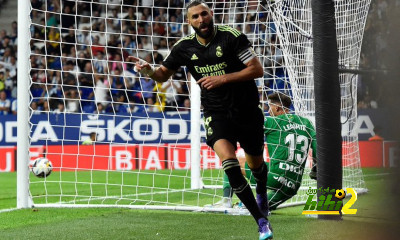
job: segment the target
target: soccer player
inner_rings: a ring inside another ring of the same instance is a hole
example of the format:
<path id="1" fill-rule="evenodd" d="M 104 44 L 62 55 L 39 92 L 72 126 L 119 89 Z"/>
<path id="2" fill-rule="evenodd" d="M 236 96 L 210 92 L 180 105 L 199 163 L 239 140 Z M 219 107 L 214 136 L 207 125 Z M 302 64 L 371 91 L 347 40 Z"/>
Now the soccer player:
<path id="1" fill-rule="evenodd" d="M 172 74 L 182 66 L 186 66 L 201 88 L 201 100 L 204 110 L 204 116 L 207 138 L 207 143 L 216 153 L 221 160 L 223 168 L 235 193 L 247 208 L 256 221 L 259 227 L 260 239 L 271 239 L 273 235 L 269 222 L 266 217 L 268 210 L 268 204 L 266 189 L 268 169 L 264 163 L 262 155 L 264 146 L 263 133 L 263 114 L 259 107 L 259 100 L 258 91 L 254 79 L 263 76 L 263 69 L 247 37 L 238 31 L 228 26 L 214 26 L 213 13 L 204 1 L 194 0 L 187 5 L 187 22 L 194 28 L 195 33 L 180 39 L 174 46 L 160 67 L 156 69 L 143 60 L 131 56 L 130 60 L 136 61 L 135 67 L 142 75 L 146 75 L 159 82 L 167 81 Z M 241 173 L 240 166 L 235 154 L 238 141 L 245 152 L 247 164 L 255 177 L 257 185 L 256 190 L 257 195 L 256 200 L 249 184 Z"/>
<path id="2" fill-rule="evenodd" d="M 82 145 L 91 145 L 95 143 L 97 138 L 97 133 L 95 132 L 91 132 L 89 136 L 89 138 L 87 138 L 84 142 L 83 140 Z"/>
<path id="3" fill-rule="evenodd" d="M 291 98 L 279 92 L 268 95 L 269 112 L 270 116 L 265 118 L 264 127 L 264 131 L 270 157 L 268 181 L 268 193 L 269 209 L 274 210 L 281 204 L 295 195 L 300 187 L 306 161 L 310 147 L 312 148 L 313 164 L 310 174 L 311 178 L 316 180 L 316 145 L 315 130 L 311 122 L 306 118 L 289 113 L 291 104 Z M 217 207 L 231 207 L 231 188 L 224 175 L 223 191 L 224 197 L 220 202 L 216 203 Z M 243 176 L 244 174 L 252 185 L 256 183 L 252 174 L 240 153 L 238 152 L 237 156 L 240 162 Z"/>

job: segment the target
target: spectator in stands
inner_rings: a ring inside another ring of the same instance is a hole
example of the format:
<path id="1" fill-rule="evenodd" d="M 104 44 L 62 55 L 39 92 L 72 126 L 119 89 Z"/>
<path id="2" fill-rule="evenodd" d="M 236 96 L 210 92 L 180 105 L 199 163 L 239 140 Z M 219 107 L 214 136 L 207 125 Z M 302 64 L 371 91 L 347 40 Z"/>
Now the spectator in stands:
<path id="1" fill-rule="evenodd" d="M 128 28 L 132 27 L 136 27 L 136 22 L 134 20 L 138 19 L 137 18 L 135 14 L 135 8 L 133 7 L 129 7 L 128 10 L 128 14 L 124 19 L 122 22 L 122 27 L 124 32 L 126 32 Z"/>
<path id="2" fill-rule="evenodd" d="M 57 15 L 51 12 L 46 12 L 46 18 L 42 20 L 45 20 L 46 19 L 45 25 L 43 26 L 52 27 L 56 27 L 58 26 L 58 22 L 56 16 Z"/>
<path id="3" fill-rule="evenodd" d="M 70 91 L 68 96 L 66 96 L 66 112 L 80 112 L 80 103 L 78 93 L 77 91 Z"/>
<path id="4" fill-rule="evenodd" d="M 152 98 L 148 98 L 147 97 L 146 102 L 145 108 L 146 112 L 161 112 L 163 110 L 163 106 L 160 104 L 157 104 L 156 106 L 154 99 Z M 157 102 L 159 103 L 159 101 Z"/>
<path id="5" fill-rule="evenodd" d="M 83 71 L 84 72 L 80 74 L 79 78 L 79 82 L 81 86 L 86 86 L 93 87 L 95 82 L 94 80 L 93 67 L 91 63 L 87 61 L 84 66 Z"/>
<path id="6" fill-rule="evenodd" d="M 15 55 L 13 46 L 9 36 L 5 35 L 3 39 L 1 44 L 1 48 L 4 49 L 3 53 L 3 57 L 2 61 L 7 62 L 8 62 L 7 56 L 8 57 L 14 55 Z M 8 51 L 7 53 L 5 52 Z"/>
<path id="7" fill-rule="evenodd" d="M 166 51 L 167 54 L 169 50 L 168 51 L 168 46 L 167 39 L 165 38 L 161 38 L 158 45 L 157 46 L 157 50 L 164 51 Z"/>
<path id="8" fill-rule="evenodd" d="M 144 99 L 151 98 L 155 97 L 154 96 L 153 90 L 155 85 L 155 83 L 153 79 L 149 78 L 144 78 L 142 77 L 139 79 L 141 88 L 142 95 Z"/>
<path id="9" fill-rule="evenodd" d="M 63 93 L 62 91 L 61 72 L 59 71 L 53 71 L 49 70 L 48 72 L 47 70 L 47 81 L 46 90 L 41 97 L 42 97 L 42 100 L 39 100 L 39 103 L 42 104 L 43 99 L 53 95 L 57 96 L 62 97 Z"/>
<path id="10" fill-rule="evenodd" d="M 93 41 L 91 46 L 93 57 L 94 55 L 95 57 L 100 50 L 103 54 L 105 52 L 105 48 L 100 42 L 100 37 L 101 36 L 97 35 L 93 38 Z"/>
<path id="11" fill-rule="evenodd" d="M 15 21 L 14 20 L 11 24 L 11 29 L 10 38 L 12 42 L 13 45 L 17 43 L 18 26 L 17 22 Z"/>
<path id="12" fill-rule="evenodd" d="M 89 33 L 90 29 L 87 27 L 83 27 L 81 31 L 78 33 L 76 38 L 77 40 L 78 45 L 80 46 L 77 48 L 81 50 L 86 49 L 86 47 L 91 45 L 92 43 L 92 38 L 90 34 Z"/>
<path id="13" fill-rule="evenodd" d="M 140 104 L 136 102 L 133 99 L 131 102 L 130 100 L 129 106 L 129 110 L 128 108 L 129 113 L 136 113 L 143 112 L 145 109 L 143 102 L 143 101 L 142 99 Z"/>
<path id="14" fill-rule="evenodd" d="M 32 113 L 32 114 L 36 115 L 41 114 L 41 112 L 36 101 L 32 101 L 30 105 L 30 109 Z"/>
<path id="15" fill-rule="evenodd" d="M 112 11 L 112 15 L 110 19 L 109 30 L 111 26 L 112 31 L 115 32 L 119 31 L 121 26 L 121 21 L 119 15 L 118 9 L 117 8 L 113 8 Z"/>
<path id="16" fill-rule="evenodd" d="M 42 5 L 42 1 L 40 0 L 31 0 L 31 5 L 33 9 L 41 9 Z"/>
<path id="17" fill-rule="evenodd" d="M 143 22 L 141 22 L 138 24 L 137 33 L 138 35 L 144 35 L 142 36 L 142 38 L 146 38 L 146 36 L 143 36 L 146 35 L 147 35 L 149 30 L 147 28 L 147 24 Z"/>
<path id="18" fill-rule="evenodd" d="M 2 57 L 1 56 L 0 61 L 4 62 L 5 63 L 9 63 L 10 61 L 10 57 L 14 55 L 12 51 L 12 47 L 8 46 L 10 47 L 5 47 L 4 50 Z"/>
<path id="19" fill-rule="evenodd" d="M 183 107 L 180 107 L 179 110 L 181 112 L 190 112 L 190 107 L 191 103 L 190 105 L 190 100 L 189 98 L 185 98 L 183 101 Z"/>
<path id="20" fill-rule="evenodd" d="M 96 73 L 108 73 L 108 64 L 104 57 L 104 53 L 100 51 L 98 51 L 96 57 L 95 55 L 95 59 L 93 61 L 93 66 L 95 70 Z"/>
<path id="21" fill-rule="evenodd" d="M 367 92 L 365 96 L 358 101 L 357 107 L 360 109 L 365 109 L 374 108 L 374 109 L 378 108 L 378 104 L 377 101 L 371 99 L 371 97 L 369 93 Z"/>
<path id="22" fill-rule="evenodd" d="M 170 34 L 171 32 L 172 36 L 179 37 L 181 34 L 182 28 L 182 24 L 177 22 L 177 20 L 176 16 L 172 15 L 170 18 L 170 22 L 169 24 Z"/>
<path id="23" fill-rule="evenodd" d="M 126 64 L 124 63 L 122 63 L 122 55 L 118 53 L 114 55 L 114 58 L 111 65 L 111 70 L 114 75 L 114 71 L 117 69 L 120 71 L 118 72 L 123 72 L 126 68 Z"/>
<path id="24" fill-rule="evenodd" d="M 140 8 L 142 9 L 142 13 L 141 20 L 147 22 L 151 22 L 153 19 L 153 18 L 150 12 L 150 8 L 144 7 L 146 8 Z M 149 23 L 145 23 L 147 24 Z"/>
<path id="25" fill-rule="evenodd" d="M 10 75 L 10 73 L 9 69 L 6 69 L 5 72 L 5 77 L 4 75 L 5 80 L 4 85 L 5 83 L 5 88 L 7 95 L 8 96 L 12 98 L 16 98 L 17 96 L 17 78 L 15 74 L 12 78 Z"/>
<path id="26" fill-rule="evenodd" d="M 78 1 L 78 8 L 82 15 L 83 16 L 90 16 L 92 8 L 91 9 L 92 4 L 90 2 L 86 2 Z M 81 21 L 83 23 L 88 23 L 89 19 L 90 18 L 82 18 Z"/>
<path id="27" fill-rule="evenodd" d="M 43 40 L 44 39 L 44 35 L 46 31 L 44 26 L 46 25 L 44 17 L 36 11 L 32 10 L 32 14 L 31 20 L 32 18 L 32 23 L 34 23 L 36 24 L 32 26 L 31 31 L 32 37 L 34 38 Z"/>
<path id="28" fill-rule="evenodd" d="M 65 113 L 65 108 L 64 103 L 63 101 L 59 101 L 58 106 L 57 104 L 57 109 L 54 110 L 54 113 L 58 114 L 63 113 Z"/>
<path id="29" fill-rule="evenodd" d="M 116 97 L 115 95 L 115 99 L 113 102 L 113 109 L 116 114 L 120 113 L 123 114 L 130 113 L 130 107 L 128 103 L 127 97 L 125 92 L 120 92 Z"/>
<path id="30" fill-rule="evenodd" d="M 91 64 L 90 63 L 89 59 L 88 61 L 88 56 L 84 53 L 86 52 L 81 51 L 80 53 L 79 51 L 77 62 L 78 69 L 79 71 L 77 72 L 81 72 L 81 73 L 85 71 L 84 69 L 85 69 L 87 63 Z"/>
<path id="31" fill-rule="evenodd" d="M 47 99 L 43 102 L 42 113 L 44 114 L 48 114 L 50 112 L 49 103 L 48 99 Z"/>
<path id="32" fill-rule="evenodd" d="M 73 26 L 71 26 L 70 28 L 69 26 L 68 34 L 62 38 L 63 42 L 62 48 L 63 52 L 63 53 L 67 53 L 69 56 L 72 53 L 71 48 L 73 46 L 75 46 L 76 40 L 75 31 Z"/>
<path id="33" fill-rule="evenodd" d="M 96 108 L 94 112 L 92 113 L 97 114 L 104 114 L 106 113 L 104 105 L 100 102 L 99 101 L 96 105 Z"/>
<path id="34" fill-rule="evenodd" d="M 5 29 L 1 29 L 3 30 L 0 30 L 0 42 L 1 44 L 4 38 L 7 34 L 7 31 Z"/>
<path id="35" fill-rule="evenodd" d="M 62 32 L 67 32 L 70 27 L 76 26 L 75 21 L 75 16 L 71 15 L 73 14 L 72 11 L 71 7 L 69 5 L 65 5 L 63 13 L 65 13 L 61 15 L 61 22 Z"/>
<path id="36" fill-rule="evenodd" d="M 108 34 L 108 40 L 107 47 L 108 45 L 107 52 L 108 55 L 107 58 L 108 59 L 110 60 L 108 56 L 111 56 L 116 54 L 118 47 L 118 46 L 120 43 L 118 40 L 118 35 L 114 34 Z"/>
<path id="37" fill-rule="evenodd" d="M 15 99 L 12 101 L 11 108 L 11 112 L 13 115 L 17 115 L 17 99 Z"/>
<path id="38" fill-rule="evenodd" d="M 93 96 L 96 103 L 102 103 L 105 107 L 109 101 L 109 81 L 104 79 L 104 77 L 100 75 L 96 75 L 95 79 L 96 81 L 95 87 L 93 93 L 90 94 L 88 98 L 91 99 Z"/>
<path id="39" fill-rule="evenodd" d="M 165 92 L 166 100 L 166 106 L 165 111 L 177 111 L 178 104 L 180 96 L 178 95 L 182 94 L 182 86 L 180 81 L 170 80 L 169 81 L 163 82 L 161 86 L 161 92 Z"/>
<path id="40" fill-rule="evenodd" d="M 175 8 L 175 12 L 174 16 L 176 16 L 176 22 L 180 23 L 184 23 L 184 15 L 181 8 L 177 8 L 176 10 Z"/>
<path id="41" fill-rule="evenodd" d="M 46 1 L 48 2 L 47 5 L 47 10 L 51 12 L 55 12 L 59 13 L 61 8 L 60 5 L 60 1 L 56 1 L 52 0 L 54 1 Z"/>
<path id="42" fill-rule="evenodd" d="M 161 18 L 164 22 L 167 22 L 168 16 L 167 12 L 166 14 L 166 9 L 164 8 L 158 8 L 158 12 L 157 16 Z"/>
<path id="43" fill-rule="evenodd" d="M 71 94 L 71 92 L 78 92 L 78 85 L 76 76 L 75 76 L 69 71 L 63 71 L 62 74 L 62 78 L 61 78 L 63 86 L 64 97 L 68 98 Z M 64 69 L 66 67 L 65 65 Z"/>
<path id="44" fill-rule="evenodd" d="M 0 69 L 4 68 L 4 70 L 8 69 L 8 77 L 12 78 L 17 76 L 17 61 L 15 56 L 13 55 L 11 55 L 8 60 L 10 61 L 6 62 L 0 62 Z"/>
<path id="45" fill-rule="evenodd" d="M 128 35 L 125 35 L 123 43 L 123 49 L 124 47 L 125 51 L 127 51 L 129 55 L 131 55 L 135 54 L 133 50 L 137 48 L 136 46 L 136 42 L 132 40 L 132 36 Z"/>
<path id="46" fill-rule="evenodd" d="M 162 91 L 162 83 L 157 82 L 156 81 L 153 90 L 153 92 L 156 92 L 156 95 L 153 101 L 157 107 L 158 109 L 157 111 L 161 112 L 165 110 L 164 109 L 166 105 L 166 97 L 165 92 Z M 149 99 L 146 99 L 146 105 L 148 100 L 149 102 Z"/>
<path id="47" fill-rule="evenodd" d="M 1 91 L 0 92 L 0 115 L 8 115 L 10 111 L 11 103 L 9 99 L 7 99 L 7 96 L 5 91 L 3 90 Z"/>
<path id="48" fill-rule="evenodd" d="M 6 80 L 4 75 L 4 71 L 3 68 L 0 72 L 0 91 L 6 90 L 5 89 L 5 82 Z"/>
<path id="49" fill-rule="evenodd" d="M 125 92 L 126 89 L 124 77 L 122 75 L 119 69 L 118 68 L 114 70 L 113 74 L 110 78 L 111 94 L 115 96 L 119 95 L 120 93 Z"/>
<path id="50" fill-rule="evenodd" d="M 185 36 L 189 35 L 189 29 L 188 24 L 184 24 L 183 27 L 183 36 Z"/>
<path id="51" fill-rule="evenodd" d="M 153 46 L 149 40 L 149 38 L 145 36 L 143 36 L 142 38 L 141 36 L 141 41 L 143 48 L 144 49 L 149 50 L 147 49 L 152 49 L 152 45 Z"/>
<path id="52" fill-rule="evenodd" d="M 47 47 L 47 54 L 56 55 L 60 55 L 60 51 L 59 47 L 60 41 L 60 34 L 57 28 L 55 27 L 50 27 L 48 31 L 49 31 L 47 35 L 49 41 Z"/>
<path id="53" fill-rule="evenodd" d="M 166 34 L 166 24 L 163 23 L 161 18 L 158 15 L 156 18 L 155 16 L 155 21 L 153 23 L 153 35 L 160 36 L 165 36 Z M 165 20 L 164 22 L 166 22 Z"/>

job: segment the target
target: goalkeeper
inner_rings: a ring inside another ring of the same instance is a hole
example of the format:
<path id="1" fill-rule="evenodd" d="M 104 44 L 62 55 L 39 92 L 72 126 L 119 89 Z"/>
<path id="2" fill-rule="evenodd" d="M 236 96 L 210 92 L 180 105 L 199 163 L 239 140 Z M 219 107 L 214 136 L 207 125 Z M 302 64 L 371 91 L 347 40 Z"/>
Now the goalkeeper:
<path id="1" fill-rule="evenodd" d="M 315 131 L 311 122 L 307 119 L 298 115 L 289 114 L 289 108 L 291 104 L 291 99 L 283 94 L 279 93 L 274 93 L 268 96 L 269 113 L 271 117 L 266 117 L 264 124 L 264 131 L 270 156 L 270 160 L 267 189 L 268 189 L 269 210 L 274 210 L 281 204 L 291 198 L 296 194 L 300 186 L 307 157 L 309 148 L 312 147 L 313 159 L 313 166 L 309 176 L 316 181 L 316 150 Z M 216 207 L 232 207 L 231 199 L 232 195 L 229 183 L 224 175 L 223 185 L 224 197 L 221 201 L 215 204 Z M 243 175 L 245 175 L 251 184 L 255 184 L 253 176 L 247 164 L 243 159 L 243 154 L 239 150 L 237 156 L 240 163 Z"/>
<path id="2" fill-rule="evenodd" d="M 254 79 L 263 76 L 263 68 L 252 47 L 251 43 L 244 34 L 228 26 L 214 26 L 213 13 L 204 1 L 194 0 L 187 5 L 187 20 L 190 26 L 194 29 L 195 33 L 185 37 L 176 42 L 170 53 L 164 60 L 161 66 L 156 69 L 148 63 L 135 57 L 130 57 L 131 60 L 136 61 L 135 67 L 141 74 L 163 83 L 168 80 L 172 74 L 182 66 L 186 66 L 201 88 L 201 101 L 204 111 L 204 117 L 207 136 L 207 143 L 216 153 L 221 160 L 223 166 L 233 190 L 249 211 L 257 223 L 259 232 L 259 239 L 272 239 L 273 235 L 269 222 L 266 217 L 268 210 L 268 203 L 266 191 L 268 170 L 263 161 L 264 142 L 263 137 L 263 114 L 259 108 L 259 95 Z M 245 151 L 246 160 L 257 182 L 256 199 L 250 186 L 241 172 L 239 163 L 235 154 L 238 141 Z"/>

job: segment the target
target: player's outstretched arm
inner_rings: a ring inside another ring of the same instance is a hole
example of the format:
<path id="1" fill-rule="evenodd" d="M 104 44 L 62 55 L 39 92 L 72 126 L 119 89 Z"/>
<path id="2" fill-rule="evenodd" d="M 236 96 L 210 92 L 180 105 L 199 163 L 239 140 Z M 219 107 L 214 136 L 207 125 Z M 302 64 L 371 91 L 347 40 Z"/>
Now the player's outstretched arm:
<path id="1" fill-rule="evenodd" d="M 252 58 L 247 64 L 246 62 L 246 68 L 240 71 L 219 76 L 210 76 L 201 78 L 198 82 L 199 85 L 203 88 L 205 88 L 209 90 L 214 88 L 219 87 L 226 83 L 232 82 L 245 81 L 253 80 L 256 78 L 262 77 L 263 75 L 263 69 L 261 64 L 257 57 Z"/>
<path id="2" fill-rule="evenodd" d="M 164 82 L 168 80 L 171 76 L 175 72 L 163 66 L 161 66 L 157 68 L 155 68 L 152 66 L 147 62 L 139 58 L 132 56 L 130 56 L 126 59 L 131 62 L 135 62 L 135 70 L 136 72 L 140 72 L 141 74 L 151 78 L 154 80 L 158 82 Z"/>

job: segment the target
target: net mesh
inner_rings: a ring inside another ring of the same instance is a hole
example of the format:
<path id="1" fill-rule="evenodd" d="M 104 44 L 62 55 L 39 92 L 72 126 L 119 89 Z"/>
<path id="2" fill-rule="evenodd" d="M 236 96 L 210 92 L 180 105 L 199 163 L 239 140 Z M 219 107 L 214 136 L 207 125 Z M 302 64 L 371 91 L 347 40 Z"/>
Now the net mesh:
<path id="1" fill-rule="evenodd" d="M 139 57 L 158 67 L 176 41 L 191 32 L 185 21 L 184 1 L 139 1 L 103 0 L 98 2 L 65 0 L 61 1 L 43 1 L 31 6 L 31 46 L 30 61 L 31 65 L 30 106 L 31 146 L 30 151 L 31 159 L 44 155 L 53 162 L 54 171 L 46 180 L 30 176 L 30 192 L 35 204 L 110 205 L 141 207 L 201 208 L 205 205 L 215 203 L 221 199 L 222 172 L 219 160 L 210 148 L 205 145 L 203 126 L 200 136 L 190 135 L 190 112 L 192 101 L 191 96 L 190 75 L 185 68 L 179 69 L 169 81 L 161 84 L 137 74 L 127 59 L 129 55 Z M 213 10 L 215 23 L 231 26 L 246 34 L 251 42 L 264 68 L 264 77 L 256 80 L 262 105 L 266 109 L 266 95 L 278 91 L 292 97 L 294 113 L 314 120 L 314 94 L 313 90 L 311 12 L 310 1 L 287 0 L 266 2 L 254 1 L 213 1 L 208 3 Z M 357 134 L 355 130 L 357 77 L 347 74 L 340 74 L 342 99 L 344 187 L 365 188 L 359 161 Z M 351 1 L 335 1 L 340 65 L 347 68 L 357 68 L 359 59 L 363 30 L 370 0 Z M 190 140 L 195 137 L 202 138 L 200 158 L 202 189 L 191 189 L 190 158 Z M 310 164 L 308 162 L 300 192 L 285 205 L 301 204 L 306 198 L 305 189 L 315 186 L 315 182 L 308 178 Z"/>

